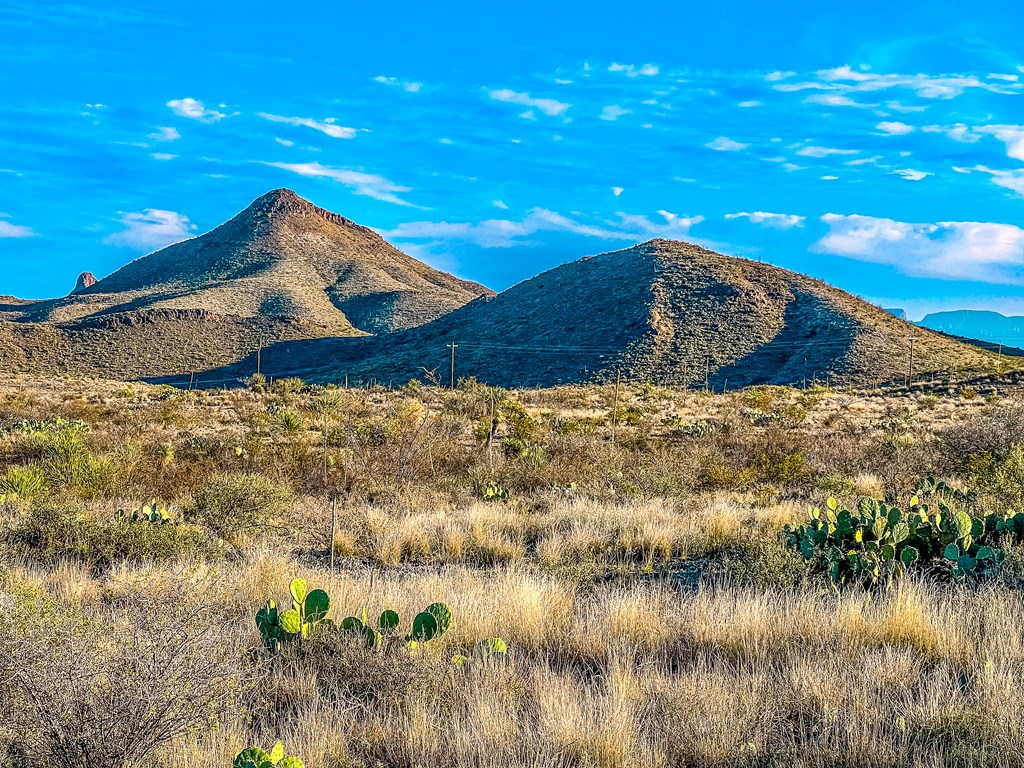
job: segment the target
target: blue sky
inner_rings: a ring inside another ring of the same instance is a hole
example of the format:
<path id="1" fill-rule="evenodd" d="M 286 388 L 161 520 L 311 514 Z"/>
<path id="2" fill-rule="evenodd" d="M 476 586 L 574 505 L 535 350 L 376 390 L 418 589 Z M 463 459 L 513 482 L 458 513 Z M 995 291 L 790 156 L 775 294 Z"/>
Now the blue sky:
<path id="1" fill-rule="evenodd" d="M 103 275 L 156 247 L 209 230 L 271 188 L 289 187 L 318 204 L 376 229 L 413 256 L 500 290 L 556 264 L 659 236 L 685 239 L 811 274 L 880 304 L 907 308 L 912 318 L 936 309 L 971 307 L 1024 314 L 1024 11 L 1019 3 L 989 1 L 967 12 L 953 0 L 857 3 L 656 2 L 632 5 L 525 0 L 516 4 L 307 2 L 298 7 L 258 2 L 52 3 L 0 0 L 0 293 L 35 299 L 67 293 L 81 270 Z"/>

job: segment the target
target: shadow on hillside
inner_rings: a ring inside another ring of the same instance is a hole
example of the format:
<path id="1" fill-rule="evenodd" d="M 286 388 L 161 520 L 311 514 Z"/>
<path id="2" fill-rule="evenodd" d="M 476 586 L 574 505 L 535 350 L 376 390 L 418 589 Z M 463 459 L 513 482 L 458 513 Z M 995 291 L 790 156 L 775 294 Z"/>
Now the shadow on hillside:
<path id="1" fill-rule="evenodd" d="M 800 292 L 787 305 L 781 330 L 771 341 L 758 347 L 754 352 L 714 372 L 710 379 L 712 386 L 734 388 L 768 384 L 793 385 L 809 384 L 815 380 L 822 382 L 831 374 L 844 374 L 860 326 L 848 319 L 839 320 L 835 309 L 814 295 Z"/>

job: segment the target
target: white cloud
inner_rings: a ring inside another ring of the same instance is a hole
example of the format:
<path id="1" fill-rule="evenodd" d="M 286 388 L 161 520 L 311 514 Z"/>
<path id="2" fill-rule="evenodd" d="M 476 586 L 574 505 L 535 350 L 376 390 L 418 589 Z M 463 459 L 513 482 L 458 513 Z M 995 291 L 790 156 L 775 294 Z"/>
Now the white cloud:
<path id="1" fill-rule="evenodd" d="M 972 170 L 988 174 L 992 177 L 993 183 L 1004 188 L 1009 189 L 1024 197 L 1024 169 L 1014 170 L 1001 170 L 993 169 L 982 165 L 974 167 Z M 955 170 L 962 171 L 967 169 L 957 169 Z"/>
<path id="2" fill-rule="evenodd" d="M 824 175 L 820 177 L 820 180 L 831 181 L 840 179 L 838 178 L 840 177 L 834 175 Z"/>
<path id="3" fill-rule="evenodd" d="M 812 247 L 816 251 L 835 254 L 869 262 L 892 265 L 905 274 L 916 276 L 1015 284 L 1024 283 L 1024 230 L 1013 225 L 976 222 L 941 222 L 934 224 L 911 223 L 860 215 L 841 215 L 829 213 L 821 218 L 829 227 L 829 232 Z"/>
<path id="4" fill-rule="evenodd" d="M 549 116 L 556 116 L 560 115 L 570 108 L 570 104 L 549 98 L 536 98 L 525 92 L 518 92 L 508 89 L 487 90 L 488 96 L 494 100 L 537 109 Z"/>
<path id="5" fill-rule="evenodd" d="M 179 131 L 173 127 L 159 126 L 156 131 L 147 135 L 148 138 L 161 142 L 171 142 L 180 139 L 181 135 Z"/>
<path id="6" fill-rule="evenodd" d="M 1018 125 L 984 125 L 974 128 L 978 133 L 990 135 L 1001 141 L 1006 145 L 1008 157 L 1024 161 L 1024 126 Z"/>
<path id="7" fill-rule="evenodd" d="M 758 107 L 763 106 L 763 102 L 755 100 L 749 100 L 747 101 L 739 102 L 737 106 L 744 108 L 754 108 Z"/>
<path id="8" fill-rule="evenodd" d="M 804 99 L 804 103 L 818 104 L 826 106 L 839 107 L 867 108 L 874 105 L 863 104 L 854 100 L 847 96 L 839 94 L 825 93 L 827 94 L 814 94 L 809 96 Z"/>
<path id="9" fill-rule="evenodd" d="M 847 155 L 858 154 L 861 150 L 849 149 L 838 149 L 812 145 L 800 148 L 796 152 L 796 154 L 807 157 L 822 158 L 833 155 Z"/>
<path id="10" fill-rule="evenodd" d="M 960 95 L 970 88 L 1005 94 L 1020 93 L 1024 90 L 1024 83 L 986 80 L 973 75 L 953 74 L 941 74 L 937 75 L 876 73 L 868 69 L 855 70 L 848 65 L 816 72 L 816 79 L 799 82 L 777 82 L 772 87 L 777 90 L 787 92 L 810 90 L 830 91 L 842 94 L 874 92 L 897 88 L 910 90 L 923 99 L 949 99 Z"/>
<path id="11" fill-rule="evenodd" d="M 121 212 L 121 223 L 125 225 L 125 230 L 109 235 L 102 241 L 106 244 L 126 247 L 141 251 L 152 251 L 190 237 L 195 227 L 185 215 L 172 211 L 156 209 L 146 209 L 141 212 Z"/>
<path id="12" fill-rule="evenodd" d="M 327 118 L 321 121 L 310 118 L 282 116 L 263 112 L 259 112 L 258 116 L 269 121 L 313 129 L 334 138 L 349 139 L 354 138 L 357 133 L 356 129 L 337 124 L 336 118 Z"/>
<path id="13" fill-rule="evenodd" d="M 791 214 L 785 214 L 757 211 L 755 212 L 741 212 L 726 214 L 725 219 L 746 218 L 749 222 L 771 228 L 784 230 L 803 226 L 807 217 Z"/>
<path id="14" fill-rule="evenodd" d="M 614 196 L 619 197 L 623 193 L 624 189 L 623 187 L 612 187 L 611 190 Z"/>
<path id="15" fill-rule="evenodd" d="M 603 108 L 600 118 L 607 121 L 615 121 L 620 117 L 628 114 L 632 114 L 632 110 L 625 109 L 617 105 L 608 105 Z"/>
<path id="16" fill-rule="evenodd" d="M 792 172 L 806 169 L 806 166 L 801 166 L 797 164 L 789 162 L 787 162 L 782 165 L 783 169 L 788 172 Z"/>
<path id="17" fill-rule="evenodd" d="M 159 161 L 167 161 L 175 159 L 179 156 L 175 154 L 155 152 L 156 153 L 151 153 L 151 157 Z"/>
<path id="18" fill-rule="evenodd" d="M 876 129 L 889 135 L 907 135 L 915 130 L 914 126 L 898 121 L 883 121 L 876 124 Z"/>
<path id="19" fill-rule="evenodd" d="M 613 63 L 608 68 L 608 72 L 620 72 L 625 73 L 628 77 L 647 76 L 654 76 L 659 74 L 659 67 L 653 64 L 645 64 L 640 66 L 617 63 Z"/>
<path id="20" fill-rule="evenodd" d="M 226 114 L 213 109 L 206 108 L 203 102 L 192 98 L 185 98 L 168 101 L 166 106 L 170 107 L 175 114 L 181 117 L 197 120 L 201 122 L 210 123 L 215 122 L 225 117 Z"/>
<path id="21" fill-rule="evenodd" d="M 404 223 L 391 230 L 381 231 L 382 235 L 392 241 L 408 240 L 459 241 L 471 242 L 483 248 L 502 248 L 529 244 L 529 237 L 539 232 L 560 231 L 605 240 L 636 241 L 653 236 L 664 237 L 681 237 L 686 235 L 691 227 L 704 220 L 702 216 L 684 217 L 665 210 L 657 211 L 662 220 L 652 220 L 645 216 L 617 212 L 618 221 L 606 221 L 600 225 L 584 223 L 547 209 L 533 208 L 522 221 L 493 219 L 476 222 L 433 222 L 425 221 Z"/>
<path id="22" fill-rule="evenodd" d="M 274 138 L 275 142 L 287 147 L 293 147 L 296 143 L 293 141 L 277 137 Z"/>
<path id="23" fill-rule="evenodd" d="M 497 199 L 492 201 L 492 205 L 496 208 L 506 210 L 510 207 L 501 200 Z"/>
<path id="24" fill-rule="evenodd" d="M 892 174 L 901 176 L 903 179 L 916 182 L 916 181 L 920 181 L 929 176 L 935 175 L 933 173 L 907 168 L 909 169 L 899 169 L 892 171 Z"/>
<path id="25" fill-rule="evenodd" d="M 769 82 L 778 82 L 789 78 L 796 75 L 798 73 L 794 72 L 775 71 L 769 73 L 765 76 L 765 80 Z"/>
<path id="26" fill-rule="evenodd" d="M 750 144 L 736 141 L 724 136 L 720 136 L 704 145 L 708 148 L 719 151 L 728 151 L 732 152 L 745 150 L 750 147 Z"/>
<path id="27" fill-rule="evenodd" d="M 37 235 L 31 228 L 24 226 L 16 225 L 4 220 L 10 217 L 6 214 L 0 212 L 0 239 L 5 238 L 25 238 Z"/>
<path id="28" fill-rule="evenodd" d="M 845 161 L 845 165 L 849 166 L 872 165 L 878 165 L 879 161 L 883 159 L 883 155 L 876 155 L 864 158 L 860 158 L 853 160 Z"/>
<path id="29" fill-rule="evenodd" d="M 381 176 L 347 169 L 324 166 L 317 162 L 292 164 L 277 162 L 265 162 L 261 164 L 282 169 L 307 177 L 331 179 L 351 188 L 355 194 L 366 196 L 383 201 L 405 206 L 416 207 L 412 204 L 399 198 L 397 194 L 411 191 L 410 187 L 400 186 Z"/>
<path id="30" fill-rule="evenodd" d="M 407 92 L 412 93 L 417 93 L 422 89 L 423 83 L 380 75 L 374 78 L 374 81 L 383 84 L 401 88 Z"/>

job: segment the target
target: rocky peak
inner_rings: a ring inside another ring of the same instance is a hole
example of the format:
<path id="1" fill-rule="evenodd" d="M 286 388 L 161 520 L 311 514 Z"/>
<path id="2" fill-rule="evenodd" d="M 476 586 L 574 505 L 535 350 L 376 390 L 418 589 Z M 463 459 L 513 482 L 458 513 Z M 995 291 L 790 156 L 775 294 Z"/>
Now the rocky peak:
<path id="1" fill-rule="evenodd" d="M 71 293 L 74 294 L 81 292 L 93 286 L 98 282 L 94 275 L 90 272 L 82 272 L 77 279 L 75 287 Z"/>
<path id="2" fill-rule="evenodd" d="M 318 218 L 340 226 L 359 227 L 355 223 L 337 214 L 317 206 L 288 189 L 281 188 L 270 191 L 258 198 L 243 212 L 243 216 L 252 221 L 263 220 L 273 224 L 289 218 Z"/>

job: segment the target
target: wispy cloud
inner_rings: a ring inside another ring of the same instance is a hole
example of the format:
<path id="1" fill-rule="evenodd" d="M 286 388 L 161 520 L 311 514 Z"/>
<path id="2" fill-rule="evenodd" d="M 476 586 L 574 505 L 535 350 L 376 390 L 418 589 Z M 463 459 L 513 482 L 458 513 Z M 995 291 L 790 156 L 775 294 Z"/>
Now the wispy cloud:
<path id="1" fill-rule="evenodd" d="M 381 176 L 348 169 L 325 166 L 317 162 L 292 164 L 279 162 L 262 162 L 263 165 L 277 168 L 308 177 L 331 179 L 348 187 L 356 194 L 370 197 L 382 201 L 410 207 L 419 207 L 400 198 L 397 194 L 412 191 L 409 187 L 399 185 Z"/>
<path id="2" fill-rule="evenodd" d="M 739 142 L 724 136 L 720 136 L 704 145 L 711 150 L 734 152 L 745 150 L 750 147 L 751 144 Z"/>
<path id="3" fill-rule="evenodd" d="M 294 126 L 311 128 L 333 138 L 350 139 L 355 137 L 357 133 L 356 129 L 338 124 L 336 118 L 326 118 L 322 120 L 318 120 L 311 118 L 283 116 L 259 111 L 258 116 L 271 122 L 288 124 Z"/>
<path id="4" fill-rule="evenodd" d="M 607 121 L 616 121 L 618 118 L 628 114 L 632 114 L 631 110 L 613 104 L 604 107 L 600 116 L 601 119 Z"/>
<path id="5" fill-rule="evenodd" d="M 518 92 L 508 89 L 487 90 L 488 97 L 497 101 L 514 104 L 536 109 L 549 116 L 557 116 L 562 114 L 572 106 L 568 103 L 563 102 L 550 98 L 539 98 L 533 97 L 527 92 Z"/>
<path id="6" fill-rule="evenodd" d="M 942 74 L 938 75 L 918 74 L 909 75 L 903 74 L 877 73 L 869 69 L 854 69 L 848 65 L 815 72 L 815 78 L 791 83 L 787 78 L 781 78 L 771 87 L 784 92 L 811 90 L 834 91 L 841 94 L 875 92 L 898 88 L 912 91 L 919 97 L 929 99 L 949 99 L 960 95 L 969 89 L 977 89 L 1000 93 L 1021 93 L 1024 89 L 1020 83 L 986 79 L 974 75 L 956 74 Z"/>
<path id="7" fill-rule="evenodd" d="M 36 236 L 36 232 L 27 226 L 16 225 L 10 222 L 4 220 L 10 218 L 6 213 L 0 213 L 0 238 L 26 238 Z"/>
<path id="8" fill-rule="evenodd" d="M 168 101 L 166 105 L 178 116 L 206 123 L 212 123 L 220 120 L 227 116 L 226 114 L 211 108 L 207 108 L 202 101 L 192 98 L 185 98 Z"/>
<path id="9" fill-rule="evenodd" d="M 642 215 L 617 213 L 617 219 L 600 223 L 587 223 L 547 209 L 537 207 L 530 210 L 522 220 L 491 219 L 478 222 L 431 222 L 427 221 L 403 223 L 391 230 L 381 231 L 382 235 L 391 240 L 466 241 L 484 248 L 505 248 L 529 243 L 527 238 L 540 232 L 567 232 L 581 236 L 604 240 L 636 241 L 649 237 L 681 237 L 687 235 L 690 228 L 704 220 L 702 216 L 687 217 L 663 210 L 657 212 L 660 219 L 652 219 Z"/>
<path id="10" fill-rule="evenodd" d="M 752 223 L 771 228 L 783 230 L 804 226 L 806 217 L 793 214 L 786 214 L 757 211 L 755 212 L 741 212 L 726 214 L 724 219 L 733 219 L 744 218 Z"/>
<path id="11" fill-rule="evenodd" d="M 861 150 L 851 149 L 842 149 L 811 145 L 812 146 L 806 146 L 796 150 L 796 154 L 802 156 L 816 158 L 822 158 L 834 155 L 849 155 L 858 154 Z"/>
<path id="12" fill-rule="evenodd" d="M 881 132 L 890 135 L 905 135 L 914 131 L 916 127 L 899 121 L 883 121 L 876 124 L 876 129 Z"/>
<path id="13" fill-rule="evenodd" d="M 892 174 L 897 175 L 906 180 L 916 182 L 925 179 L 926 177 L 934 175 L 933 173 L 907 168 L 909 169 L 899 169 L 892 171 Z"/>
<path id="14" fill-rule="evenodd" d="M 612 63 L 608 68 L 608 72 L 620 72 L 629 77 L 648 76 L 654 76 L 659 74 L 659 66 L 652 64 L 636 65 L 616 63 Z"/>
<path id="15" fill-rule="evenodd" d="M 804 103 L 821 105 L 833 107 L 869 108 L 875 106 L 871 104 L 864 104 L 853 99 L 846 95 L 830 93 L 819 93 L 810 95 L 804 99 Z"/>
<path id="16" fill-rule="evenodd" d="M 1024 196 L 1024 169 L 1010 170 L 1001 170 L 995 169 L 982 165 L 977 165 L 972 170 L 990 175 L 993 183 L 1004 188 L 1011 190 L 1019 195 Z M 962 169 L 956 168 L 953 170 L 960 170 Z"/>
<path id="17" fill-rule="evenodd" d="M 910 276 L 1013 284 L 1024 283 L 1024 229 L 1008 224 L 977 222 L 912 223 L 855 214 L 844 215 L 828 213 L 821 219 L 829 228 L 829 232 L 813 246 L 814 250 L 870 262 L 891 265 Z"/>
<path id="18" fill-rule="evenodd" d="M 172 211 L 156 209 L 146 209 L 141 212 L 121 212 L 120 222 L 126 227 L 121 231 L 110 235 L 102 241 L 106 244 L 130 248 L 141 251 L 152 251 L 190 237 L 195 227 L 185 215 Z"/>
<path id="19" fill-rule="evenodd" d="M 180 132 L 174 127 L 159 126 L 156 131 L 147 135 L 147 137 L 155 141 L 164 142 L 171 142 L 181 138 Z"/>
<path id="20" fill-rule="evenodd" d="M 167 161 L 172 160 L 178 157 L 178 155 L 169 153 L 155 152 L 151 153 L 151 157 L 159 161 Z"/>
<path id="21" fill-rule="evenodd" d="M 375 82 L 382 84 L 400 88 L 405 91 L 411 93 L 418 93 L 424 85 L 420 82 L 414 81 L 380 75 L 374 78 Z"/>
<path id="22" fill-rule="evenodd" d="M 1024 125 L 982 125 L 974 129 L 977 133 L 990 135 L 1005 143 L 1008 157 L 1024 161 Z"/>

